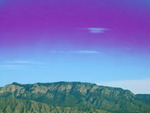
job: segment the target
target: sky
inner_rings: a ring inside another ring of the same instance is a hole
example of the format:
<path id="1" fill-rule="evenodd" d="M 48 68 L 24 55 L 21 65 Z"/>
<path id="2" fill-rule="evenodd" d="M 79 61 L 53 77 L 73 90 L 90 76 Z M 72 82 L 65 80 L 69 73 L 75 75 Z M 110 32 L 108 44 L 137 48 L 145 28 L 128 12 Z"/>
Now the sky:
<path id="1" fill-rule="evenodd" d="M 135 93 L 145 93 L 150 94 L 150 90 L 148 86 L 150 86 L 150 21 L 150 4 L 149 0 L 74 0 L 32 0 L 1 0 L 0 3 L 0 87 L 13 82 L 17 82 L 25 84 L 29 83 L 44 82 L 71 81 L 91 82 L 100 85 L 106 85 L 116 87 L 121 87 L 130 90 Z M 137 89 L 138 86 L 141 89 Z"/>

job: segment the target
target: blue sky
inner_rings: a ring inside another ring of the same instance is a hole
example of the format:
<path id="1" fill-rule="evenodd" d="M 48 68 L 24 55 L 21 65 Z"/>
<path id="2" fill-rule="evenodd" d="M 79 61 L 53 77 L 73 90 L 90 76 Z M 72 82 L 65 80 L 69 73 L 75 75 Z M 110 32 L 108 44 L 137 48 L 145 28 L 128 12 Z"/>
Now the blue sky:
<path id="1" fill-rule="evenodd" d="M 110 82 L 118 81 L 137 80 L 141 80 L 146 79 L 146 81 L 149 77 L 150 70 L 149 69 L 149 65 L 150 67 L 148 60 L 145 58 L 149 58 L 149 56 L 145 57 L 133 56 L 128 56 L 126 55 L 113 57 L 115 56 L 107 55 L 99 51 L 87 51 L 83 50 L 85 51 L 52 51 L 46 56 L 42 57 L 32 56 L 27 57 L 11 58 L 9 61 L 7 57 L 5 60 L 1 61 L 0 69 L 1 79 L 1 86 L 3 86 L 9 83 L 15 82 L 24 83 L 48 82 L 65 81 L 76 81 L 89 82 L 96 83 L 100 85 L 104 85 L 106 84 L 110 85 Z"/>
<path id="2" fill-rule="evenodd" d="M 148 82 L 150 79 L 150 31 L 149 33 L 150 25 L 150 8 L 148 0 L 140 1 L 142 0 L 115 0 L 79 0 L 73 1 L 63 0 L 65 1 L 57 0 L 53 1 L 47 0 L 44 1 L 36 0 L 29 1 L 25 0 L 8 0 L 5 2 L 0 2 L 0 87 L 13 82 L 25 83 L 46 82 L 69 81 L 91 82 L 101 85 L 106 85 L 120 87 L 128 89 L 136 93 L 150 93 L 149 88 L 145 89 L 145 85 L 149 86 Z M 137 91 L 136 87 L 141 87 L 141 90 Z"/>

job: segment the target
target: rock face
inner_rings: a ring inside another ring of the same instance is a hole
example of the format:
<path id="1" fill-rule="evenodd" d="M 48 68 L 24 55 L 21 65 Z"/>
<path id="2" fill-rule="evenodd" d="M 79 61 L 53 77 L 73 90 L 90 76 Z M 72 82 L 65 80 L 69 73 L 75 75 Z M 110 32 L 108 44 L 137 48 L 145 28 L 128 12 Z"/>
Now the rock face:
<path id="1" fill-rule="evenodd" d="M 74 82 L 58 82 L 56 83 L 44 83 L 28 84 L 22 85 L 24 84 L 14 83 L 10 84 L 5 86 L 5 87 L 0 88 L 0 97 L 10 98 L 17 99 L 30 100 L 42 103 L 46 103 L 44 105 L 50 106 L 50 105 L 55 107 L 58 106 L 65 108 L 69 107 L 69 109 L 73 108 L 77 108 L 76 109 L 80 107 L 84 108 L 102 110 L 102 109 L 106 111 L 118 113 L 116 112 L 126 112 L 124 113 L 131 112 L 141 113 L 144 112 L 150 112 L 150 106 L 147 101 L 143 100 L 146 98 L 150 98 L 150 96 L 148 96 L 144 98 L 143 96 L 135 95 L 130 91 L 128 90 L 124 90 L 120 88 L 115 88 L 102 86 L 98 86 L 95 84 L 86 83 Z"/>

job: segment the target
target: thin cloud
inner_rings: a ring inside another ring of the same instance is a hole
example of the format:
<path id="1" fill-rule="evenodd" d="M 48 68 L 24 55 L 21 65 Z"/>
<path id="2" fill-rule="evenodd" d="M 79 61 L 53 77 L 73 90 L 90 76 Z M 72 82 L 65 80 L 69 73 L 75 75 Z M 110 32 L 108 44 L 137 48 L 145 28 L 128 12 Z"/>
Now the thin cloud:
<path id="1" fill-rule="evenodd" d="M 98 51 L 90 50 L 92 51 L 88 50 L 81 50 L 79 51 L 50 51 L 53 53 L 57 53 L 62 54 L 66 53 L 67 55 L 67 53 L 72 54 L 98 54 L 100 52 Z"/>
<path id="2" fill-rule="evenodd" d="M 15 60 L 13 61 L 4 61 L 3 64 L 0 65 L 0 70 L 30 70 L 30 69 L 35 67 L 36 66 L 41 67 L 45 64 L 47 63 L 33 61 L 29 60 Z"/>
<path id="3" fill-rule="evenodd" d="M 26 60 L 16 60 L 14 61 L 6 61 L 3 63 L 10 64 L 43 64 L 45 63 L 32 61 L 28 60 L 30 61 Z"/>
<path id="4" fill-rule="evenodd" d="M 147 86 L 150 86 L 150 78 L 146 79 L 136 80 L 124 80 L 118 81 L 106 82 L 98 83 L 98 85 L 101 85 L 115 87 L 120 87 L 124 89 L 128 89 L 132 91 L 133 93 L 138 94 L 150 94 L 150 88 Z"/>
<path id="5" fill-rule="evenodd" d="M 22 69 L 28 66 L 16 65 L 0 65 L 0 69 L 3 70 L 17 70 Z"/>
<path id="6" fill-rule="evenodd" d="M 88 30 L 92 33 L 105 33 L 103 32 L 109 29 L 104 28 L 88 28 Z"/>
<path id="7" fill-rule="evenodd" d="M 71 51 L 71 53 L 78 54 L 96 54 L 100 52 L 96 51 L 89 51 L 86 50 L 82 51 Z"/>

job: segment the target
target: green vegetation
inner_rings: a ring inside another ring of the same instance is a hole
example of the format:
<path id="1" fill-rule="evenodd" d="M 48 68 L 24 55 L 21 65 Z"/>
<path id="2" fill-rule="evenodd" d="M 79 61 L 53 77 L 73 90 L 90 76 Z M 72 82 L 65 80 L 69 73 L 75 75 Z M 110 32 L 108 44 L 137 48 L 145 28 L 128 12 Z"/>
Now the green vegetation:
<path id="1" fill-rule="evenodd" d="M 93 113 L 110 113 L 103 110 L 100 110 L 91 108 L 73 107 L 57 107 L 59 106 L 54 107 L 46 104 L 33 101 L 29 100 L 13 99 L 12 98 L 0 97 L 0 113 L 88 113 L 86 112 Z"/>
<path id="2" fill-rule="evenodd" d="M 145 103 L 150 105 L 150 94 L 137 94 L 136 97 L 137 99 Z"/>
<path id="3" fill-rule="evenodd" d="M 13 83 L 4 87 L 3 86 L 0 90 L 0 108 L 1 112 L 7 113 L 11 112 L 18 113 L 14 111 L 18 111 L 24 113 L 28 112 L 28 113 L 32 112 L 43 113 L 53 112 L 58 113 L 58 112 L 67 113 L 71 112 L 72 113 L 82 113 L 86 112 L 91 113 L 105 113 L 109 112 L 114 113 L 149 113 L 150 111 L 150 95 L 134 95 L 131 91 L 127 90 L 124 90 L 120 88 L 115 88 L 102 86 L 98 86 L 95 84 L 76 82 L 57 82 L 55 83 L 43 83 L 29 84 L 25 84 L 25 85 L 17 83 Z"/>

